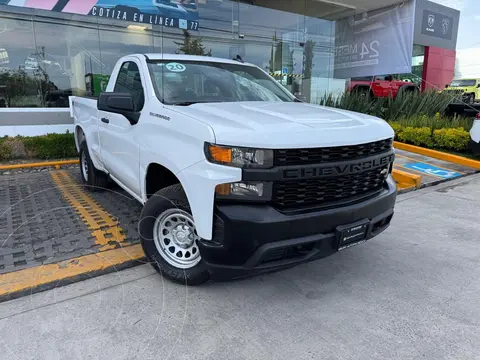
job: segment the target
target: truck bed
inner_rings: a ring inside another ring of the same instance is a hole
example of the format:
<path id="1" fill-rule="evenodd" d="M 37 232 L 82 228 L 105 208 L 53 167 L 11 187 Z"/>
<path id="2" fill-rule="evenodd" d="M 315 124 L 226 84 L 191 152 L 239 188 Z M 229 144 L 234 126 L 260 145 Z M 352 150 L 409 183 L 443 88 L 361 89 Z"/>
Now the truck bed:
<path id="1" fill-rule="evenodd" d="M 83 123 L 84 122 L 92 121 L 96 122 L 97 117 L 98 113 L 97 104 L 98 101 L 96 97 L 76 96 L 72 96 L 69 98 L 70 106 L 70 115 L 79 122 Z"/>

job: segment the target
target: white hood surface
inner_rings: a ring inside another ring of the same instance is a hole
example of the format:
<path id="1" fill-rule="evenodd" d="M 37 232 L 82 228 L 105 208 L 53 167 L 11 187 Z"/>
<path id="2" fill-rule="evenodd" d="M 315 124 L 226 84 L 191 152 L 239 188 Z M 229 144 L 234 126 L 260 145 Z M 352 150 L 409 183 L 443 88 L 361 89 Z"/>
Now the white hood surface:
<path id="1" fill-rule="evenodd" d="M 384 120 L 358 113 L 300 102 L 230 102 L 228 103 L 201 103 L 183 107 L 178 106 L 172 107 L 175 111 L 208 124 L 213 129 L 217 144 L 236 146 L 270 148 L 299 148 L 353 145 L 383 140 L 394 136 L 393 130 Z"/>

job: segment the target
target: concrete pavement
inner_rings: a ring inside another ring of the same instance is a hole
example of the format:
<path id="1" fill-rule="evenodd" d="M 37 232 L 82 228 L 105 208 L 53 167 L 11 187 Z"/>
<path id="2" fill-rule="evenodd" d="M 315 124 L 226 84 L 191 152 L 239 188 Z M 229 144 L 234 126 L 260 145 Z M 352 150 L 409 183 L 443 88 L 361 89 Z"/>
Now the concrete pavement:
<path id="1" fill-rule="evenodd" d="M 0 353 L 4 359 L 243 359 L 456 359 L 480 359 L 480 224 L 478 217 L 480 198 L 480 175 L 475 175 L 399 196 L 392 227 L 378 238 L 325 259 L 281 272 L 233 282 L 209 284 L 201 287 L 187 288 L 164 281 L 147 265 L 107 275 L 0 304 Z"/>

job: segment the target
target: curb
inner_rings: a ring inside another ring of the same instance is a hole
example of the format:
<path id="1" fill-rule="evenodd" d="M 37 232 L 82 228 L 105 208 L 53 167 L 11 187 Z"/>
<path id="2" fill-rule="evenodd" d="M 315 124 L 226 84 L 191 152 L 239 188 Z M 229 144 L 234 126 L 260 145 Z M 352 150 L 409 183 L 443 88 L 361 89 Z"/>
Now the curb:
<path id="1" fill-rule="evenodd" d="M 401 185 L 406 188 L 410 188 L 413 187 L 417 189 L 421 188 L 422 182 L 422 176 L 420 175 L 414 174 L 394 168 L 392 172 L 393 177 L 397 184 Z"/>
<path id="2" fill-rule="evenodd" d="M 443 152 L 435 150 L 420 147 L 395 141 L 394 142 L 393 146 L 398 149 L 403 150 L 441 160 L 457 164 L 476 169 L 480 169 L 480 161 L 475 160 L 464 157 Z"/>
<path id="3" fill-rule="evenodd" d="M 74 165 L 79 164 L 79 160 L 67 160 L 63 161 L 48 162 L 34 163 L 19 164 L 11 165 L 6 165 L 0 166 L 0 171 L 6 170 L 10 170 L 26 168 L 45 167 L 54 167 L 58 169 L 63 165 Z"/>
<path id="4" fill-rule="evenodd" d="M 126 247 L 97 253 L 75 258 L 52 264 L 38 266 L 0 275 L 0 302 L 11 300 L 24 296 L 33 294 L 63 286 L 94 277 L 122 270 L 145 263 L 145 257 L 141 245 L 134 245 Z"/>

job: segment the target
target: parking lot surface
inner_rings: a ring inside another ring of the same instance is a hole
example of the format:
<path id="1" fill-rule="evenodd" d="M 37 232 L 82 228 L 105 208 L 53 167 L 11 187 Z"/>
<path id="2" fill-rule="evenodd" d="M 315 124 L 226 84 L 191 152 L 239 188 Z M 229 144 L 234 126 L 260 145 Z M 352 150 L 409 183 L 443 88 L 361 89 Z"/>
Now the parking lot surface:
<path id="1" fill-rule="evenodd" d="M 411 174 L 422 176 L 421 182 L 423 187 L 471 174 L 477 172 L 477 169 L 470 167 L 414 153 L 398 149 L 395 150 L 396 154 L 394 168 L 404 171 Z"/>
<path id="2" fill-rule="evenodd" d="M 107 275 L 0 304 L 0 352 L 13 359 L 258 359 L 456 359 L 480 359 L 480 265 L 478 206 L 480 199 L 480 175 L 474 175 L 399 196 L 392 225 L 385 233 L 363 244 L 318 261 L 306 264 L 284 271 L 233 282 L 207 284 L 200 287 L 188 288 L 170 283 L 157 274 L 147 265 Z"/>
<path id="3" fill-rule="evenodd" d="M 1 176 L 0 199 L 0 274 L 46 264 L 54 263 L 80 256 L 130 245 L 137 242 L 136 225 L 142 207 L 114 185 L 107 191 L 91 193 L 81 185 L 79 169 L 40 172 L 36 173 L 18 173 Z"/>

